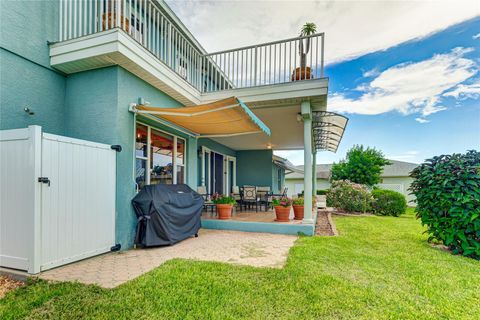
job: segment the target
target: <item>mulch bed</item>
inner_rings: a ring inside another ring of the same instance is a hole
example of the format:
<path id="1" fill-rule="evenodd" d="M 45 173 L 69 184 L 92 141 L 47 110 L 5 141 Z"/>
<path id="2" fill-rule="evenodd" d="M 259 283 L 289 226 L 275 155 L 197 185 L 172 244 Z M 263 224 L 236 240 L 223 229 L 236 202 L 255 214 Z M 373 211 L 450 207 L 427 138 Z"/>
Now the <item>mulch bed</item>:
<path id="1" fill-rule="evenodd" d="M 4 297 L 7 293 L 8 292 L 17 288 L 23 285 L 24 285 L 24 283 L 20 281 L 15 280 L 5 276 L 0 275 L 0 299 Z"/>
<path id="2" fill-rule="evenodd" d="M 338 235 L 335 225 L 331 217 L 331 211 L 327 210 L 319 210 L 318 212 L 315 230 L 315 234 L 319 236 L 334 236 Z"/>

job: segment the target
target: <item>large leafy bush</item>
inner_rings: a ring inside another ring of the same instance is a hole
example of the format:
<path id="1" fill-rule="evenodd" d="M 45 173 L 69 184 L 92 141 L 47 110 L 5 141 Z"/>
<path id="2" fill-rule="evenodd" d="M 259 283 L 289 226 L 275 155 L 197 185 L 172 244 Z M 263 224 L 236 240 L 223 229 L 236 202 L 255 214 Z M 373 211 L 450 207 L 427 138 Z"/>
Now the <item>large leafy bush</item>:
<path id="1" fill-rule="evenodd" d="M 331 170 L 332 176 L 332 180 L 348 180 L 357 183 L 372 186 L 379 183 L 382 171 L 384 166 L 391 163 L 386 159 L 381 151 L 369 147 L 365 148 L 361 145 L 356 145 L 349 150 L 346 155 L 346 159 L 334 164 Z"/>
<path id="2" fill-rule="evenodd" d="M 332 207 L 349 212 L 365 212 L 369 210 L 372 199 L 371 195 L 367 187 L 363 185 L 354 183 L 347 180 L 341 180 L 339 181 L 333 181 L 331 187 L 327 193 L 327 206 Z"/>
<path id="3" fill-rule="evenodd" d="M 480 260 L 480 153 L 476 151 L 470 151 L 465 154 L 442 155 L 428 160 L 412 171 L 411 175 L 414 179 L 410 189 L 416 197 L 417 205 L 416 211 L 423 224 L 427 226 L 430 236 L 429 240 L 435 239 L 441 241 L 455 253 L 459 253 Z"/>
<path id="4" fill-rule="evenodd" d="M 373 189 L 372 194 L 373 200 L 371 205 L 373 213 L 378 215 L 393 216 L 398 216 L 405 213 L 407 207 L 407 203 L 404 195 L 396 191 L 379 189 Z"/>

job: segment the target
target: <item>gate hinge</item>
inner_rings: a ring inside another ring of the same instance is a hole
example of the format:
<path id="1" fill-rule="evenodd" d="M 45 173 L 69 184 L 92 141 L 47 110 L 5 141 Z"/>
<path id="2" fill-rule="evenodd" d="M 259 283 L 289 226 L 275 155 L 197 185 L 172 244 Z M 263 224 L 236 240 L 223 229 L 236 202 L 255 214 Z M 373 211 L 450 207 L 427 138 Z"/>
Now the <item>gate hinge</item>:
<path id="1" fill-rule="evenodd" d="M 110 251 L 114 252 L 115 251 L 119 251 L 121 249 L 121 245 L 122 244 L 118 243 L 116 244 L 110 248 Z"/>
<path id="2" fill-rule="evenodd" d="M 121 152 L 122 150 L 122 149 L 121 145 L 111 145 L 111 149 L 115 150 L 117 152 Z"/>

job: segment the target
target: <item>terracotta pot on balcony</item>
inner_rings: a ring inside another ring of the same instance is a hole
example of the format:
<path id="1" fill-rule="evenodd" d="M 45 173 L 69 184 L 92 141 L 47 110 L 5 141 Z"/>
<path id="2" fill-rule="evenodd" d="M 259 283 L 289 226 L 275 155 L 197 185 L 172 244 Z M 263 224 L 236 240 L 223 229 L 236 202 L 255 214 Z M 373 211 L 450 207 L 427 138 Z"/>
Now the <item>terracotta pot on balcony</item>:
<path id="1" fill-rule="evenodd" d="M 102 15 L 102 24 L 103 30 L 114 28 L 116 25 L 116 14 L 113 12 L 107 12 Z M 120 16 L 120 21 L 121 29 L 122 29 L 128 33 L 129 31 L 129 21 L 126 17 L 125 20 L 125 26 L 124 23 L 124 16 Z"/>
<path id="2" fill-rule="evenodd" d="M 229 204 L 216 204 L 217 213 L 218 215 L 218 219 L 222 220 L 226 220 L 231 218 L 233 205 Z"/>
<path id="3" fill-rule="evenodd" d="M 279 206 L 275 206 L 276 220 L 278 222 L 289 222 L 290 220 L 290 216 L 291 206 L 287 207 Z"/>
<path id="4" fill-rule="evenodd" d="M 291 80 L 294 81 L 304 80 L 313 78 L 312 71 L 310 67 L 299 67 L 294 70 L 292 74 Z"/>
<path id="5" fill-rule="evenodd" d="M 293 205 L 294 215 L 294 219 L 297 220 L 302 220 L 304 217 L 304 206 L 302 205 Z"/>

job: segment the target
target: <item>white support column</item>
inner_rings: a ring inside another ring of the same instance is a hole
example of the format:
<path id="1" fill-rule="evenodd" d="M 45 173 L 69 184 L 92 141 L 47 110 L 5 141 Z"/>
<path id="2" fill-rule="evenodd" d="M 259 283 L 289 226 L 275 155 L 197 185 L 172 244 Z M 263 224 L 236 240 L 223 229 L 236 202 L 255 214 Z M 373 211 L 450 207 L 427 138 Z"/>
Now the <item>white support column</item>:
<path id="1" fill-rule="evenodd" d="M 309 101 L 304 101 L 301 105 L 301 112 L 303 120 L 304 126 L 304 216 L 303 223 L 311 224 L 313 223 L 312 212 L 312 145 L 312 127 L 311 106 Z"/>
<path id="2" fill-rule="evenodd" d="M 312 168 L 312 188 L 314 197 L 316 195 L 317 185 L 317 176 L 316 178 L 317 172 L 317 158 L 316 160 L 317 152 L 314 146 L 314 149 L 312 155 L 313 159 Z"/>

